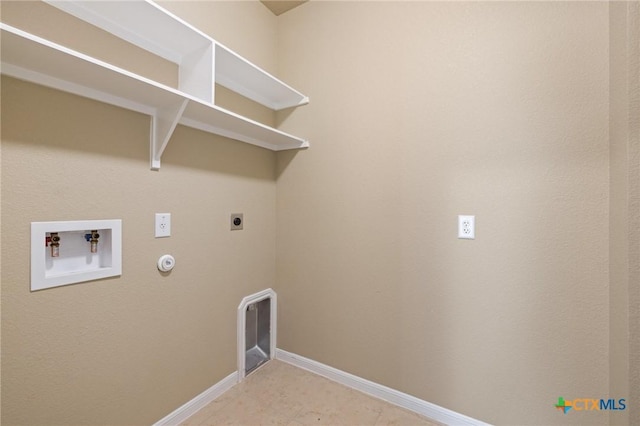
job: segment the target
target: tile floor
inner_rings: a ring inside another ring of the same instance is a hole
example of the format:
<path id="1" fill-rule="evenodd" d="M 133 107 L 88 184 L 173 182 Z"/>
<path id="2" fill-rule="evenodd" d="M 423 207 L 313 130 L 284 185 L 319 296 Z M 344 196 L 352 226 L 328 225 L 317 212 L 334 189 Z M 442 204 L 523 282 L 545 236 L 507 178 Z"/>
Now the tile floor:
<path id="1" fill-rule="evenodd" d="M 250 375 L 241 383 L 231 389 L 185 421 L 182 426 L 209 425 L 278 425 L 289 426 L 312 425 L 368 425 L 372 426 L 385 425 L 433 426 L 441 424 L 421 416 L 364 394 L 317 375 L 277 360 L 271 360 Z"/>

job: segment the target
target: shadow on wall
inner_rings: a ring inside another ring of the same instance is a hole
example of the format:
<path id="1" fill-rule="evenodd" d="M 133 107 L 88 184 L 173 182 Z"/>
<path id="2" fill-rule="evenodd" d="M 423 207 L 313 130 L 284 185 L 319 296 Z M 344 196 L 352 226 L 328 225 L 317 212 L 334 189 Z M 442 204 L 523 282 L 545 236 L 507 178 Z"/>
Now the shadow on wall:
<path id="1" fill-rule="evenodd" d="M 131 161 L 143 161 L 148 155 L 149 121 L 147 116 L 51 89 L 9 77 L 2 76 L 2 143 L 37 145 L 50 149 L 87 152 L 102 156 L 115 156 Z M 52 164 L 51 167 L 64 167 L 64 164 Z"/>
<path id="2" fill-rule="evenodd" d="M 163 166 L 176 166 L 193 169 L 199 169 L 212 172 L 244 177 L 250 179 L 275 180 L 276 153 L 266 149 L 187 127 L 178 125 L 173 135 L 162 158 Z M 264 166 L 256 167 L 257 162 Z"/>
<path id="3" fill-rule="evenodd" d="M 297 149 L 289 150 L 277 152 L 276 178 L 279 178 L 296 156 L 301 150 Z M 293 113 L 298 107 L 292 107 L 277 111 L 275 118 L 275 127 L 280 128 Z"/>
<path id="4" fill-rule="evenodd" d="M 281 151 L 277 153 L 276 173 L 276 178 L 280 177 L 295 158 L 301 150 L 287 150 L 285 151 Z"/>
<path id="5" fill-rule="evenodd" d="M 19 126 L 3 126 L 3 142 L 44 146 L 48 149 L 75 151 L 93 155 L 113 157 L 122 160 L 140 162 L 140 168 L 149 169 L 149 154 L 150 120 L 149 116 L 8 77 L 2 77 L 3 122 L 8 123 L 17 123 L 24 121 L 34 124 Z M 162 158 L 161 174 L 163 168 L 175 166 L 261 180 L 275 180 L 276 154 L 266 149 L 182 126 L 178 126 L 171 139 Z M 29 132 L 13 133 L 13 129 L 29 128 Z M 256 168 L 256 162 L 265 165 Z M 54 167 L 65 167 L 59 163 Z"/>

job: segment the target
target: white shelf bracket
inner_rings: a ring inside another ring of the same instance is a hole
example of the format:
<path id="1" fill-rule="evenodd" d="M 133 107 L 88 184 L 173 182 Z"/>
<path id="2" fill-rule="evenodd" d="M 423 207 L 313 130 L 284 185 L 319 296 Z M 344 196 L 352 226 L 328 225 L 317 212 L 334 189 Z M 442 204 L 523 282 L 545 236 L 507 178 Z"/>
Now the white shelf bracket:
<path id="1" fill-rule="evenodd" d="M 156 113 L 151 117 L 150 154 L 151 170 L 160 170 L 161 157 L 188 103 L 188 99 L 183 99 L 180 102 L 170 106 L 156 109 Z"/>
<path id="2" fill-rule="evenodd" d="M 152 0 L 110 1 L 66 0 L 44 0 L 49 4 L 143 49 L 178 65 L 178 88 L 170 87 L 158 82 L 0 22 L 0 30 L 2 37 L 2 62 L 0 73 L 141 113 L 150 115 L 150 166 L 152 170 L 159 170 L 163 153 L 178 123 L 204 131 L 276 151 L 309 147 L 308 143 L 302 139 L 215 105 L 215 84 L 221 84 L 243 96 L 275 110 L 294 107 L 308 102 L 308 98 L 299 92 L 159 6 Z"/>

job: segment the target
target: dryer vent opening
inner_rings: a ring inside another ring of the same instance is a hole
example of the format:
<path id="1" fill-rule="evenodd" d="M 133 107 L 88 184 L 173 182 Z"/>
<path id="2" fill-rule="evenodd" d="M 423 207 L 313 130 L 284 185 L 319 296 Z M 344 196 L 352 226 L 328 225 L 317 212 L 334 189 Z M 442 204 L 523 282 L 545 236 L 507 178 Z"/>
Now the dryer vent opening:
<path id="1" fill-rule="evenodd" d="M 277 294 L 270 288 L 243 298 L 238 308 L 237 348 L 238 364 L 238 380 L 242 381 L 246 375 L 250 373 L 275 356 L 276 347 L 277 319 Z"/>
<path id="2" fill-rule="evenodd" d="M 245 332 L 245 375 L 247 375 L 265 362 L 270 359 L 271 347 L 271 298 L 266 298 L 261 301 L 250 304 L 246 309 Z"/>

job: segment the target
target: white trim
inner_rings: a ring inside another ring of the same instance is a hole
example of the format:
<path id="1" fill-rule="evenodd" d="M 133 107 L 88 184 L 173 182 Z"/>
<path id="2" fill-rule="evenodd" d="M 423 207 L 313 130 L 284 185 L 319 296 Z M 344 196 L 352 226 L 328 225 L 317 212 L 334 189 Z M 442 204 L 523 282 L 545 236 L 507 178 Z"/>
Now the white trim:
<path id="1" fill-rule="evenodd" d="M 238 376 L 237 372 L 233 372 L 223 379 L 191 400 L 169 414 L 154 424 L 153 426 L 171 426 L 180 424 L 196 413 L 238 383 Z"/>
<path id="2" fill-rule="evenodd" d="M 237 319 L 237 353 L 238 381 L 241 382 L 245 376 L 245 341 L 246 319 L 246 310 L 249 305 L 266 299 L 271 299 L 270 314 L 270 348 L 269 359 L 274 359 L 276 355 L 277 331 L 277 295 L 273 289 L 269 288 L 243 298 L 238 308 Z"/>
<path id="3" fill-rule="evenodd" d="M 276 359 L 319 375 L 351 388 L 430 418 L 448 425 L 462 425 L 485 426 L 489 424 L 442 407 L 390 388 L 337 369 L 307 358 L 277 348 L 276 353 Z"/>
<path id="4" fill-rule="evenodd" d="M 113 219 L 110 220 L 52 221 L 44 222 L 31 222 L 31 271 L 30 290 L 35 291 L 60 286 L 96 280 L 104 278 L 122 275 L 122 219 Z M 53 258 L 48 254 L 46 240 L 47 234 L 53 232 L 60 232 L 61 257 Z M 84 233 L 97 229 L 102 235 L 99 245 L 98 253 L 89 253 L 89 248 L 83 237 Z M 57 263 L 58 268 L 54 270 L 46 267 L 48 262 Z M 86 261 L 85 254 L 80 254 L 75 250 L 82 250 L 86 248 Z M 65 241 L 67 231 L 73 237 Z M 69 249 L 65 253 L 65 246 Z"/>

